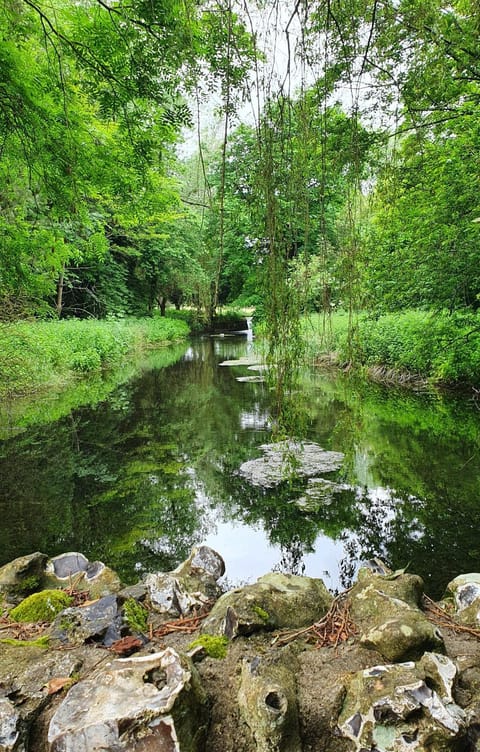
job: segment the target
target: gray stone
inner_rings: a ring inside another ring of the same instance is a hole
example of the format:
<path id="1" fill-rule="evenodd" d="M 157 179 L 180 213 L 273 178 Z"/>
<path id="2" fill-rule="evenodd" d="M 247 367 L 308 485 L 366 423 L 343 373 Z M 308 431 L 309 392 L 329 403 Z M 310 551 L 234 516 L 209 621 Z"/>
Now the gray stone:
<path id="1" fill-rule="evenodd" d="M 445 599 L 449 600 L 453 600 L 454 605 L 455 617 L 460 623 L 476 627 L 480 627 L 480 573 L 466 573 L 458 576 L 447 585 Z"/>
<path id="2" fill-rule="evenodd" d="M 222 595 L 213 607 L 209 615 L 203 622 L 202 631 L 212 634 L 224 634 L 231 638 L 241 635 L 248 635 L 257 631 L 270 630 L 278 628 L 300 628 L 314 623 L 324 616 L 333 600 L 322 580 L 318 579 L 278 573 L 270 573 L 258 579 L 256 583 L 236 589 Z"/>
<path id="3" fill-rule="evenodd" d="M 277 442 L 279 443 L 261 445 L 260 448 L 263 452 L 263 457 L 245 462 L 239 467 L 239 474 L 252 485 L 264 488 L 273 488 L 291 477 L 312 477 L 322 473 L 329 473 L 337 470 L 341 467 L 344 457 L 342 453 L 325 450 L 315 443 L 301 443 L 290 441 Z"/>
<path id="4" fill-rule="evenodd" d="M 307 512 L 316 511 L 323 506 L 331 504 L 334 500 L 335 496 L 342 492 L 351 488 L 346 484 L 338 484 L 323 478 L 309 478 L 308 485 L 303 496 L 297 499 L 291 501 L 300 509 Z"/>
<path id="5" fill-rule="evenodd" d="M 101 598 L 110 594 L 118 592 L 121 588 L 121 583 L 117 574 L 100 561 L 91 562 L 82 554 L 78 552 L 67 552 L 48 560 L 42 584 L 44 588 L 58 588 L 73 587 L 77 590 L 89 592 L 91 598 Z"/>
<path id="6" fill-rule="evenodd" d="M 216 581 L 225 573 L 225 565 L 221 556 L 211 548 L 205 545 L 193 548 L 188 559 L 171 572 L 165 573 L 151 573 L 146 576 L 144 582 L 147 589 L 150 602 L 154 610 L 165 615 L 178 617 L 187 615 L 195 608 L 201 608 L 219 596 L 220 590 Z"/>
<path id="7" fill-rule="evenodd" d="M 166 750 L 173 752 L 196 752 L 202 748 L 205 722 L 204 711 L 204 698 L 192 674 L 194 667 L 184 668 L 178 655 L 171 647 L 161 652 L 145 656 L 115 660 L 91 678 L 80 682 L 70 689 L 66 697 L 51 719 L 48 734 L 51 752 L 91 752 L 102 749 L 137 752 L 141 750 Z"/>
<path id="8" fill-rule="evenodd" d="M 11 752 L 15 746 L 20 734 L 19 727 L 20 716 L 12 702 L 7 698 L 0 698 L 0 750 L 3 752 Z"/>
<path id="9" fill-rule="evenodd" d="M 89 605 L 81 607 L 73 607 L 65 609 L 57 616 L 53 624 L 52 637 L 61 641 L 76 644 L 81 644 L 87 641 L 101 642 L 108 646 L 121 637 L 120 630 L 122 620 L 118 612 L 117 598 L 114 594 L 102 598 Z"/>
<path id="10" fill-rule="evenodd" d="M 441 691 L 443 696 L 430 686 L 430 678 L 425 672 L 422 665 L 415 666 L 414 662 L 375 666 L 354 674 L 349 685 L 338 723 L 340 733 L 353 742 L 355 750 L 374 749 L 384 752 L 422 752 L 427 749 L 443 752 L 454 749 L 465 732 L 465 713 L 450 699 L 455 666 L 442 656 L 430 656 L 430 665 L 442 665 Z"/>
<path id="11" fill-rule="evenodd" d="M 244 660 L 242 666 L 241 681 L 238 699 L 242 716 L 252 732 L 257 752 L 301 752 L 302 748 L 299 733 L 298 710 L 297 706 L 295 678 L 298 668 L 298 663 L 290 650 L 273 657 L 256 656 L 251 660 Z"/>
<path id="12" fill-rule="evenodd" d="M 29 594 L 41 588 L 41 584 L 46 562 L 48 557 L 45 554 L 38 552 L 32 554 L 20 557 L 8 563 L 0 568 L 0 593 L 4 593 L 8 597 L 15 599 L 20 600 Z"/>

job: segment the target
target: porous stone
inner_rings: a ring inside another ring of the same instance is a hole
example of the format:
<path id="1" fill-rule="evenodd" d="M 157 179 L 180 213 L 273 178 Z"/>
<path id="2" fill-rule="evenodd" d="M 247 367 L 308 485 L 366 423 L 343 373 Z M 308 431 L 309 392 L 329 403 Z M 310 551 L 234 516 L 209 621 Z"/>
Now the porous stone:
<path id="1" fill-rule="evenodd" d="M 205 728 L 204 697 L 193 675 L 193 666 L 184 667 L 178 654 L 171 647 L 161 652 L 139 657 L 115 660 L 91 678 L 80 682 L 70 689 L 66 697 L 51 719 L 48 734 L 51 752 L 90 752 L 102 749 L 135 752 L 149 749 L 170 752 L 196 752 L 202 749 Z"/>
<path id="2" fill-rule="evenodd" d="M 324 450 L 316 443 L 301 443 L 290 441 L 284 441 L 271 444 L 260 445 L 260 449 L 263 451 L 263 457 L 247 461 L 240 466 L 239 475 L 253 485 L 266 489 L 275 487 L 292 476 L 305 478 L 335 471 L 341 467 L 344 457 L 343 453 Z"/>
<path id="3" fill-rule="evenodd" d="M 301 752 L 302 748 L 299 733 L 298 711 L 296 696 L 295 674 L 298 670 L 298 663 L 290 650 L 271 656 L 255 656 L 252 660 L 245 659 L 242 664 L 241 681 L 238 699 L 242 715 L 252 733 L 258 752 Z"/>
<path id="4" fill-rule="evenodd" d="M 42 586 L 46 588 L 62 588 L 74 586 L 76 590 L 88 591 L 91 598 L 100 598 L 118 592 L 121 588 L 121 581 L 115 572 L 100 561 L 91 562 L 82 554 L 78 552 L 68 552 L 47 560 Z"/>
<path id="5" fill-rule="evenodd" d="M 231 638 L 241 635 L 248 635 L 258 631 L 280 628 L 299 628 L 313 623 L 325 615 L 333 599 L 322 580 L 318 579 L 278 573 L 270 573 L 258 579 L 256 583 L 229 592 L 220 597 L 203 623 L 202 631 L 212 634 L 224 634 Z"/>
<path id="6" fill-rule="evenodd" d="M 338 720 L 338 727 L 341 734 L 352 741 L 356 750 L 375 749 L 384 752 L 422 752 L 427 749 L 443 752 L 454 749 L 465 733 L 465 713 L 451 700 L 452 682 L 448 677 L 454 675 L 456 667 L 447 665 L 448 659 L 432 656 L 429 660 L 434 663 L 442 662 L 442 679 L 432 687 L 431 678 L 426 673 L 423 666 L 409 662 L 392 665 L 377 665 L 354 674 L 348 687 L 342 710 Z"/>

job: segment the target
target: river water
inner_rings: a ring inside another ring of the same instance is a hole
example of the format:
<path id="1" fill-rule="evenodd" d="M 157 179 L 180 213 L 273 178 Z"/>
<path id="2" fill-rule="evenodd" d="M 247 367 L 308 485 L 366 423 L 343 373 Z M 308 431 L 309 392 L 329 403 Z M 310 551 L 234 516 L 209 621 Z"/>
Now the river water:
<path id="1" fill-rule="evenodd" d="M 114 567 L 126 582 L 136 581 L 147 571 L 171 569 L 187 556 L 192 545 L 204 542 L 218 550 L 226 560 L 228 585 L 249 581 L 272 569 L 321 577 L 332 590 L 348 586 L 360 562 L 377 555 L 393 566 L 423 575 L 429 594 L 438 598 L 447 582 L 461 572 L 480 571 L 480 409 L 474 399 L 428 393 L 420 394 L 353 380 L 345 375 L 306 373 L 298 397 L 306 415 L 303 438 L 346 455 L 342 469 L 328 477 L 344 485 L 342 492 L 300 509 L 305 483 L 290 483 L 266 493 L 249 485 L 236 472 L 243 461 L 261 455 L 258 446 L 271 440 L 268 388 L 264 384 L 236 380 L 252 373 L 246 366 L 220 366 L 220 362 L 245 355 L 254 345 L 247 336 L 204 337 L 163 355 L 170 364 L 160 369 L 154 358 L 116 388 L 94 388 L 84 406 L 52 395 L 21 406 L 9 404 L 0 409 L 0 564 L 37 549 L 51 555 L 74 549 Z"/>

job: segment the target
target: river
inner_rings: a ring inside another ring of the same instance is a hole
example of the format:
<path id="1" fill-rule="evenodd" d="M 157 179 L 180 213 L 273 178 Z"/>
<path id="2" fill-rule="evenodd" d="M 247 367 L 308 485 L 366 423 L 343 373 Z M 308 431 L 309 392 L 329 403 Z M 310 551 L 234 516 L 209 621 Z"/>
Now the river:
<path id="1" fill-rule="evenodd" d="M 116 569 L 127 583 L 137 580 L 147 571 L 171 569 L 187 556 L 192 545 L 204 542 L 218 550 L 226 560 L 228 585 L 250 581 L 272 569 L 321 577 L 332 590 L 348 586 L 361 561 L 377 555 L 393 566 L 423 575 L 430 596 L 439 597 L 449 579 L 462 572 L 480 570 L 480 413 L 478 403 L 468 397 L 412 392 L 355 380 L 349 376 L 312 372 L 305 374 L 298 397 L 306 414 L 303 438 L 346 455 L 341 469 L 330 478 L 343 485 L 343 491 L 306 506 L 297 505 L 306 484 L 294 483 L 266 492 L 253 488 L 237 474 L 241 463 L 260 454 L 258 446 L 271 440 L 269 394 L 264 383 L 236 380 L 252 373 L 246 366 L 220 366 L 223 361 L 242 356 L 254 346 L 247 336 L 202 337 L 163 356 L 170 365 L 160 368 L 154 357 L 136 370 L 135 375 L 104 393 L 97 384 L 89 405 L 78 406 L 52 394 L 21 405 L 5 405 L 0 412 L 0 564 L 37 549 L 51 555 L 75 549 Z"/>

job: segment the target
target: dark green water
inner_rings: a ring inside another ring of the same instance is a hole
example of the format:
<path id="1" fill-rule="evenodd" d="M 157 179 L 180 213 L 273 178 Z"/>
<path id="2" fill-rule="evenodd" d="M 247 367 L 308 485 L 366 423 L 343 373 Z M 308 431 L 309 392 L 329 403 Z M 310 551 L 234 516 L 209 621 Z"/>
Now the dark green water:
<path id="1" fill-rule="evenodd" d="M 134 377 L 111 390 L 95 382 L 88 400 L 94 406 L 78 407 L 74 396 L 3 406 L 0 417 L 0 564 L 37 549 L 51 555 L 74 549 L 114 566 L 126 581 L 136 581 L 145 571 L 171 569 L 187 556 L 192 545 L 206 541 L 225 557 L 229 582 L 253 579 L 272 568 L 322 577 L 330 588 L 347 586 L 360 560 L 379 555 L 395 568 L 407 566 L 424 577 L 430 594 L 438 597 L 447 581 L 461 572 L 480 571 L 480 406 L 467 398 L 420 395 L 318 374 L 305 379 L 301 396 L 308 416 L 304 436 L 326 448 L 345 452 L 345 463 L 336 478 L 350 487 L 330 502 L 307 514 L 290 502 L 303 493 L 301 486 L 264 493 L 251 488 L 235 474 L 241 462 L 258 455 L 256 448 L 269 439 L 269 395 L 264 383 L 240 383 L 235 377 L 250 373 L 244 368 L 219 367 L 219 362 L 244 354 L 252 344 L 242 337 L 206 338 L 162 356 L 168 367 L 155 368 L 155 358 Z"/>

